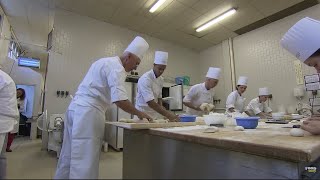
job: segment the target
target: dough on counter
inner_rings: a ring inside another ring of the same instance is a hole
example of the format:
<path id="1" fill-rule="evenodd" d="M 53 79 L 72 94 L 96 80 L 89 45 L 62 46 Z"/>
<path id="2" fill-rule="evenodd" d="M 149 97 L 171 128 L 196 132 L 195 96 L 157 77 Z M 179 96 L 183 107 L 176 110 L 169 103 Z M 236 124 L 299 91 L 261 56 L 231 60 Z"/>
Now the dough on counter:
<path id="1" fill-rule="evenodd" d="M 133 120 L 131 119 L 121 119 L 117 122 L 121 122 L 128 123 L 131 121 L 133 122 Z"/>
<path id="2" fill-rule="evenodd" d="M 233 129 L 236 131 L 244 131 L 244 127 L 240 126 L 237 126 Z"/>
<path id="3" fill-rule="evenodd" d="M 304 135 L 304 131 L 302 129 L 298 128 L 292 128 L 290 131 L 290 135 L 296 137 L 303 137 Z"/>
<path id="4" fill-rule="evenodd" d="M 205 133 L 214 133 L 219 131 L 219 128 L 218 127 L 212 126 L 213 127 L 206 128 L 204 132 Z"/>
<path id="5" fill-rule="evenodd" d="M 150 122 L 146 119 L 138 120 L 140 119 L 120 119 L 119 122 L 130 123 L 148 123 Z"/>
<path id="6" fill-rule="evenodd" d="M 160 119 L 151 121 L 153 123 L 168 123 L 170 121 L 162 119 Z"/>

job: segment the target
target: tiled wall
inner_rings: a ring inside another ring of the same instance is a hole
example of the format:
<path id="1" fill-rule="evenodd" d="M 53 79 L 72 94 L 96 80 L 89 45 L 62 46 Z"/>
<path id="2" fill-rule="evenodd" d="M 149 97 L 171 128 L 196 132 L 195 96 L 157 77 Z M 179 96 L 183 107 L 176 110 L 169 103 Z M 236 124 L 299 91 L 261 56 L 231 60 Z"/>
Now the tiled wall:
<path id="1" fill-rule="evenodd" d="M 296 107 L 297 102 L 295 97 L 293 95 L 293 88 L 297 86 L 293 63 L 296 58 L 284 50 L 280 45 L 280 39 L 289 28 L 296 22 L 302 18 L 308 16 L 316 19 L 320 19 L 320 5 L 316 5 L 303 11 L 260 28 L 242 35 L 238 36 L 233 39 L 233 43 L 235 67 L 235 75 L 237 80 L 239 76 L 244 75 L 249 77 L 249 81 L 248 88 L 245 94 L 246 98 L 247 98 L 246 103 L 257 96 L 258 88 L 266 86 L 269 87 L 274 98 L 270 101 L 270 105 L 276 112 L 280 104 L 286 107 Z M 223 80 L 225 85 L 221 87 L 221 83 L 217 86 L 218 96 L 225 97 L 232 91 L 230 84 L 231 80 L 230 71 L 229 57 L 225 58 L 227 51 L 226 41 L 223 42 L 200 53 L 202 64 L 202 75 L 208 65 L 223 67 L 224 75 Z M 312 74 L 317 72 L 312 68 L 302 65 L 304 74 Z M 310 96 L 305 96 L 303 100 L 306 102 Z"/>
<path id="2" fill-rule="evenodd" d="M 191 77 L 191 83 L 194 84 L 200 82 L 199 70 L 196 65 L 200 61 L 198 53 L 189 50 L 164 41 L 141 34 L 103 22 L 62 10 L 57 10 L 55 14 L 53 40 L 53 47 L 49 56 L 49 60 L 46 91 L 45 106 L 49 114 L 54 113 L 64 113 L 70 101 L 69 97 L 62 99 L 56 97 L 56 90 L 67 90 L 74 94 L 79 84 L 90 66 L 92 62 L 102 57 L 120 55 L 127 46 L 136 35 L 143 36 L 149 44 L 150 48 L 139 67 L 138 71 L 140 75 L 151 69 L 153 65 L 154 51 L 156 50 L 169 51 L 169 61 L 164 76 L 169 77 L 175 77 L 181 75 L 187 75 Z"/>
<path id="3" fill-rule="evenodd" d="M 257 96 L 258 88 L 266 86 L 269 87 L 274 97 L 271 102 L 272 107 L 276 112 L 280 104 L 287 107 L 296 106 L 296 99 L 293 95 L 293 88 L 297 86 L 293 62 L 297 59 L 281 47 L 279 42 L 286 31 L 295 23 L 304 17 L 308 16 L 316 19 L 320 19 L 320 5 L 317 5 L 298 13 L 243 35 L 234 38 L 234 50 L 235 56 L 236 75 L 245 75 L 249 77 L 249 85 L 246 94 L 248 101 Z M 304 74 L 310 74 L 317 72 L 312 68 L 302 65 Z M 307 100 L 306 96 L 304 100 Z"/>

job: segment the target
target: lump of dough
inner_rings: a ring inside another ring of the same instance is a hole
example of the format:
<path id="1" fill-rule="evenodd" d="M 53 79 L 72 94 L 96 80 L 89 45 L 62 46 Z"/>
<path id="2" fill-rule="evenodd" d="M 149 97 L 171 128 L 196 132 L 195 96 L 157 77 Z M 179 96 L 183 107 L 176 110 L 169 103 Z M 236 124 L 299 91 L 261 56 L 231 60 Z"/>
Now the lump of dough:
<path id="1" fill-rule="evenodd" d="M 237 126 L 233 129 L 236 131 L 244 131 L 244 127 L 240 126 Z"/>
<path id="2" fill-rule="evenodd" d="M 207 111 L 208 105 L 208 103 L 202 103 L 200 107 L 201 110 L 203 111 Z"/>
<path id="3" fill-rule="evenodd" d="M 212 104 L 208 104 L 207 106 L 209 111 L 211 111 L 216 107 Z"/>
<path id="4" fill-rule="evenodd" d="M 122 122 L 126 123 L 128 121 L 125 119 L 121 119 L 117 122 Z"/>
<path id="5" fill-rule="evenodd" d="M 214 126 L 212 127 L 206 128 L 204 132 L 207 133 L 214 133 L 219 131 L 219 128 Z"/>
<path id="6" fill-rule="evenodd" d="M 158 120 L 153 120 L 152 123 L 168 123 L 168 120 L 160 119 Z"/>
<path id="7" fill-rule="evenodd" d="M 303 137 L 304 135 L 304 131 L 302 129 L 298 128 L 292 128 L 290 131 L 290 135 L 296 137 Z"/>
<path id="8" fill-rule="evenodd" d="M 290 123 L 297 123 L 299 121 L 295 120 L 291 120 L 293 121 L 290 121 Z"/>

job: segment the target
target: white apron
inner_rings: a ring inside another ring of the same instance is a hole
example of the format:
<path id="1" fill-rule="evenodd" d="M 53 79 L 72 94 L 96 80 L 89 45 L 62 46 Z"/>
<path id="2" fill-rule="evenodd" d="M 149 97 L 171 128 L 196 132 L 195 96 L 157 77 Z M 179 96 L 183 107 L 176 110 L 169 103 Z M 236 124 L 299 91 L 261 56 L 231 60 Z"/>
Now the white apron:
<path id="1" fill-rule="evenodd" d="M 71 103 L 66 113 L 64 132 L 63 144 L 54 179 L 98 179 L 99 171 L 99 162 L 101 150 L 102 143 L 104 135 L 105 123 L 105 115 L 101 111 L 96 108 L 83 106 Z"/>

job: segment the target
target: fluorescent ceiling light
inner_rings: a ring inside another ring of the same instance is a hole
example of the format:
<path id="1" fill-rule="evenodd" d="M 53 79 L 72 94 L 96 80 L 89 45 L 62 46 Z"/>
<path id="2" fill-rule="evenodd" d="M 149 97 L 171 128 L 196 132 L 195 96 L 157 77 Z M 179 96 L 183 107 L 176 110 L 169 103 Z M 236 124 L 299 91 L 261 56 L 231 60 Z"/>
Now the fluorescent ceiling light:
<path id="1" fill-rule="evenodd" d="M 229 16 L 235 13 L 236 11 L 236 9 L 232 8 L 234 9 L 231 9 L 222 14 L 206 23 L 195 30 L 198 32 L 202 31 L 206 29 L 216 23 L 219 22 Z"/>
<path id="2" fill-rule="evenodd" d="M 152 13 L 156 11 L 166 0 L 158 0 L 158 2 L 154 4 L 150 10 L 148 11 Z"/>

